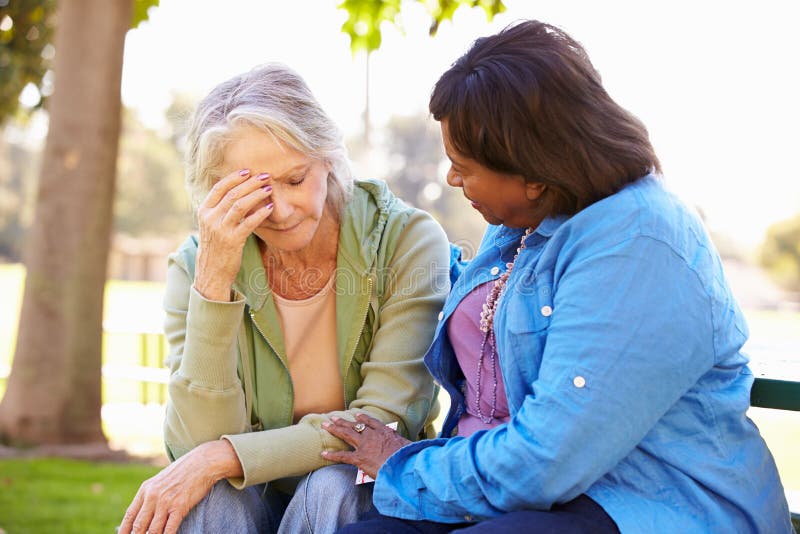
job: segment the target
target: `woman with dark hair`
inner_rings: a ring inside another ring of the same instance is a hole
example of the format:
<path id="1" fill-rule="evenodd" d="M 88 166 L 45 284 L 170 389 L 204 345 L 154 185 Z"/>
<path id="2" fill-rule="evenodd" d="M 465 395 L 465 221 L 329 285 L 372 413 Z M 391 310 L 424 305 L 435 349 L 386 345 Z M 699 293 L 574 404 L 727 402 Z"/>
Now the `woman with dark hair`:
<path id="1" fill-rule="evenodd" d="M 430 101 L 430 110 L 441 126 L 446 153 L 452 163 L 447 178 L 491 224 L 476 256 L 454 284 L 424 361 L 453 400 L 439 439 L 411 444 L 372 418 L 358 415 L 356 424 L 338 418 L 322 426 L 355 449 L 322 453 L 327 459 L 355 464 L 377 478 L 372 499 L 376 508 L 342 532 L 661 532 L 791 532 L 788 509 L 774 461 L 754 424 L 746 416 L 753 378 L 741 349 L 748 335 L 745 320 L 725 280 L 720 260 L 699 219 L 662 186 L 659 164 L 643 124 L 611 99 L 581 45 L 557 27 L 527 20 L 479 41 L 438 80 Z"/>

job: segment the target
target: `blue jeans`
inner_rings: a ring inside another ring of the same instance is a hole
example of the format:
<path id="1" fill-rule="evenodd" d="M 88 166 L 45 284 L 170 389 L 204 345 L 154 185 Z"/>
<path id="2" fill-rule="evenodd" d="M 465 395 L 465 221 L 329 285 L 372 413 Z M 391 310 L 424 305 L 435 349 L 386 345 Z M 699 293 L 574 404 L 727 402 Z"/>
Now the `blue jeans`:
<path id="1" fill-rule="evenodd" d="M 228 532 L 242 533 L 315 534 L 333 533 L 344 525 L 354 521 L 371 507 L 372 484 L 354 485 L 357 468 L 347 465 L 332 465 L 312 472 L 301 479 L 293 495 L 286 494 L 263 484 L 237 490 L 224 480 L 217 483 L 208 494 L 187 516 L 182 523 L 179 532 L 185 534 Z"/>
<path id="2" fill-rule="evenodd" d="M 532 534 L 620 534 L 614 521 L 598 504 L 586 495 L 581 495 L 567 503 L 555 505 L 550 511 L 525 510 L 507 513 L 498 517 L 475 523 L 458 523 L 452 524 L 400 519 L 382 515 L 373 507 L 360 518 L 359 522 L 343 527 L 338 533 L 343 534 L 441 534 L 453 532 L 469 534 L 495 534 L 509 532 Z"/>

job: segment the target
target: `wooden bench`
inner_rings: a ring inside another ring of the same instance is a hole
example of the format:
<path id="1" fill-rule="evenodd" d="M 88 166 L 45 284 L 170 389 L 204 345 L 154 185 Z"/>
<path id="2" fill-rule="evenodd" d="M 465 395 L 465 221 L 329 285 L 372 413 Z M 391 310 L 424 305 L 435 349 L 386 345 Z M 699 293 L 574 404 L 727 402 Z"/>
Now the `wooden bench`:
<path id="1" fill-rule="evenodd" d="M 763 378 L 756 378 L 751 391 L 751 406 L 763 408 L 793 411 L 800 412 L 800 382 Z M 796 531 L 800 533 L 800 511 L 792 511 L 792 522 Z"/>

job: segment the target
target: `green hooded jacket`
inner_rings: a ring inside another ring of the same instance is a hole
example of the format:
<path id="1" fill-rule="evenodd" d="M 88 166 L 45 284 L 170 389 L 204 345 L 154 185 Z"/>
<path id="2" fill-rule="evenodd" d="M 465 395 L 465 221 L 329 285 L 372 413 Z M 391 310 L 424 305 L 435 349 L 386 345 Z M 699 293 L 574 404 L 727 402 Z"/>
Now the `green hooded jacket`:
<path id="1" fill-rule="evenodd" d="M 399 433 L 414 440 L 423 431 L 434 401 L 434 382 L 422 362 L 449 288 L 449 243 L 440 225 L 426 213 L 405 205 L 380 181 L 356 181 L 352 197 L 345 205 L 341 219 L 335 286 L 336 295 L 337 345 L 346 411 L 323 414 L 309 414 L 293 425 L 293 389 L 277 315 L 255 236 L 250 235 L 244 247 L 242 265 L 235 282 L 232 302 L 208 301 L 193 288 L 197 240 L 190 236 L 169 259 L 164 307 L 166 312 L 165 331 L 170 350 L 167 362 L 171 372 L 164 430 L 167 451 L 172 460 L 205 442 L 225 437 L 233 446 L 243 468 L 244 477 L 230 481 L 236 488 L 308 473 L 330 463 L 319 455 L 325 449 L 345 450 L 348 446 L 319 426 L 333 414 L 352 420 L 357 412 L 365 412 L 387 423 L 397 421 Z"/>

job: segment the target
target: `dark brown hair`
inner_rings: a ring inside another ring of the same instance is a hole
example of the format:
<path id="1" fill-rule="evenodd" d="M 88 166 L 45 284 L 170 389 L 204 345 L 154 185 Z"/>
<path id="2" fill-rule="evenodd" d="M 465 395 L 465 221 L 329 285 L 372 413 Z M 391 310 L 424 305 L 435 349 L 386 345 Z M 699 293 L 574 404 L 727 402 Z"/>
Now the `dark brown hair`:
<path id="1" fill-rule="evenodd" d="M 629 183 L 651 172 L 660 173 L 660 165 L 644 126 L 637 118 L 613 101 L 602 86 L 601 79 L 581 45 L 559 28 L 536 21 L 525 21 L 509 26 L 496 35 L 481 38 L 443 74 L 433 89 L 429 109 L 436 121 L 447 120 L 450 144 L 462 155 L 498 172 L 522 175 L 526 181 L 545 184 L 547 188 L 540 199 L 543 212 L 549 215 L 572 214 L 601 199 L 613 194 Z"/>

